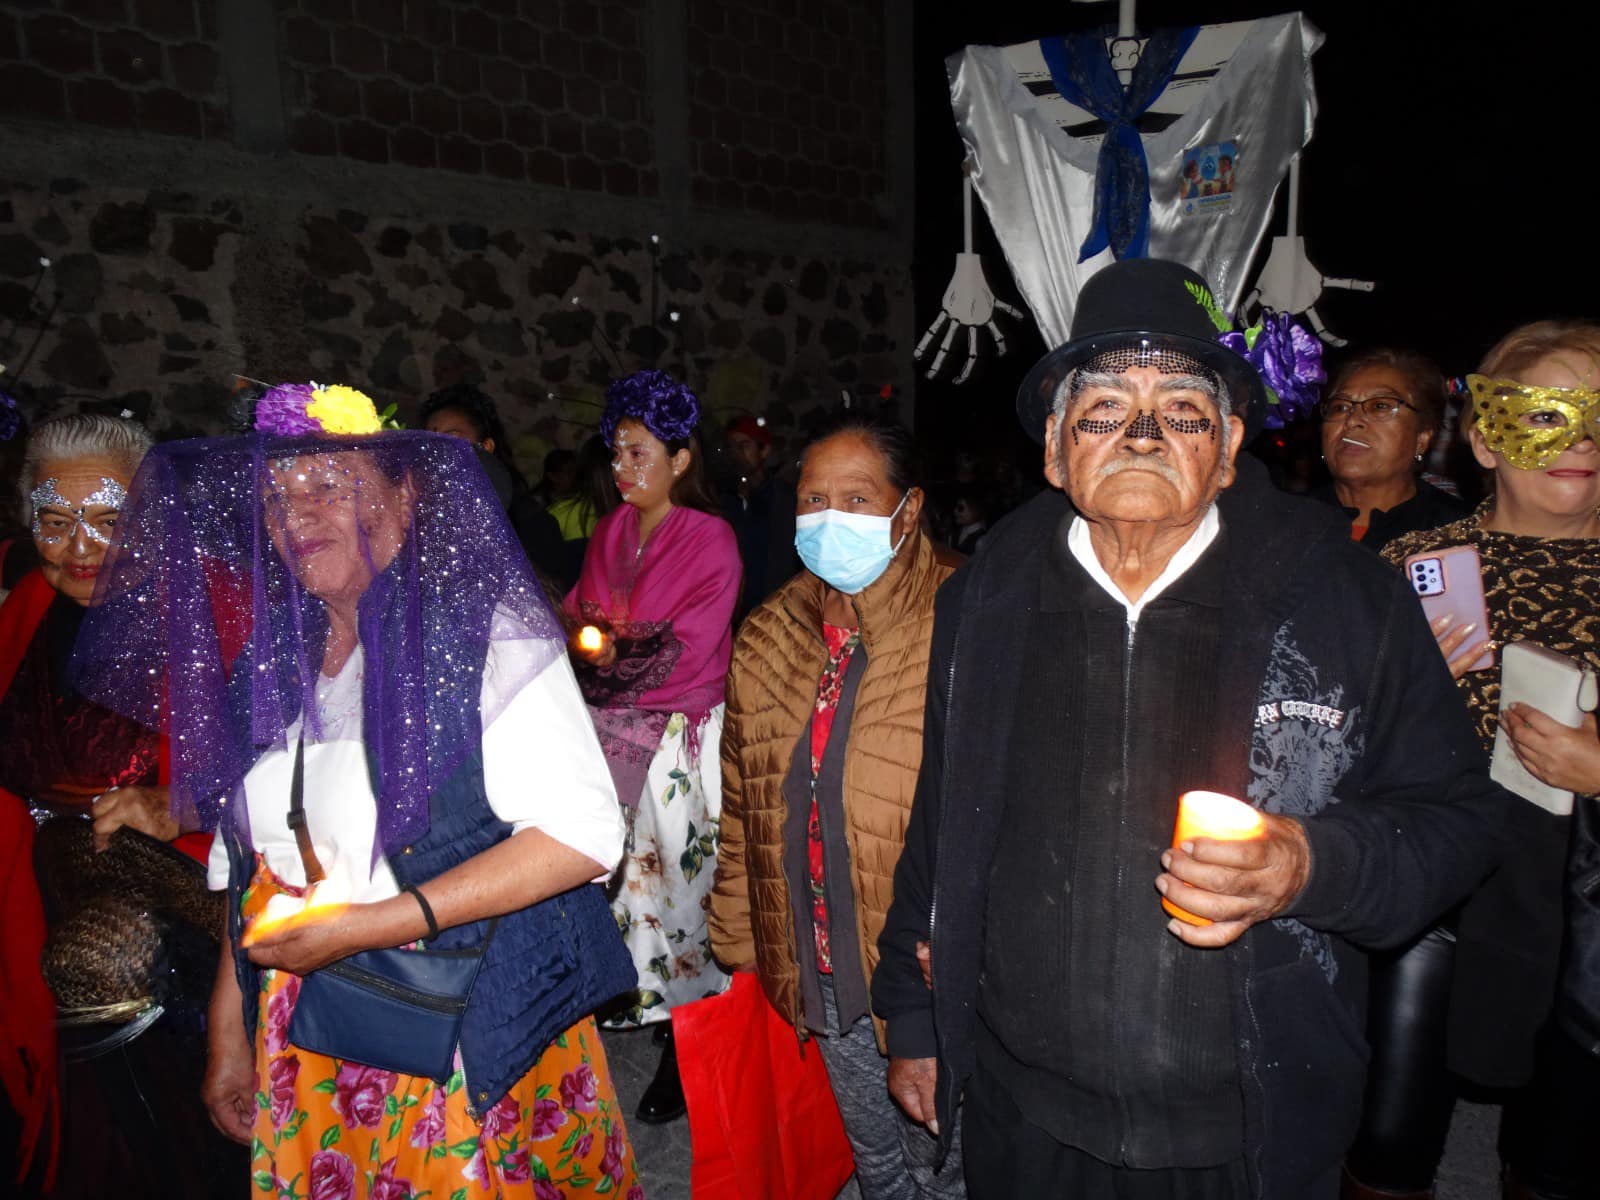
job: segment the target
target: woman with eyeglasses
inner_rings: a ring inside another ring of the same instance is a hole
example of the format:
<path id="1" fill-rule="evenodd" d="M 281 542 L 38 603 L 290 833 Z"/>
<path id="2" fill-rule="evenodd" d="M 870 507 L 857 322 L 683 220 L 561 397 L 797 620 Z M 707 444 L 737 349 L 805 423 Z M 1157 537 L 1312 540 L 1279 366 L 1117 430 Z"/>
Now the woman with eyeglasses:
<path id="1" fill-rule="evenodd" d="M 1373 347 L 1348 358 L 1332 379 L 1320 406 L 1322 455 L 1333 481 L 1312 494 L 1325 501 L 1343 507 L 1351 518 L 1351 537 L 1376 551 L 1401 534 L 1435 527 L 1460 519 L 1470 511 L 1466 505 L 1418 476 L 1418 470 L 1441 423 L 1445 397 L 1442 373 L 1429 359 L 1411 351 Z"/>

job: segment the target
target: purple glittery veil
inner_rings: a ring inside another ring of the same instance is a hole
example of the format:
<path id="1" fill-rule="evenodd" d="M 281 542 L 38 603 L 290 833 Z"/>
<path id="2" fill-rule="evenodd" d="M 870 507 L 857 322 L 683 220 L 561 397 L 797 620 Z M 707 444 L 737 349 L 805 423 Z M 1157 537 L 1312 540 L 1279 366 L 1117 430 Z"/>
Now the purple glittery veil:
<path id="1" fill-rule="evenodd" d="M 365 436 L 252 436 L 172 442 L 152 449 L 134 480 L 73 657 L 78 687 L 89 697 L 171 738 L 173 813 L 185 828 L 215 829 L 230 804 L 243 820 L 241 780 L 265 749 L 286 746 L 285 731 L 304 710 L 307 740 L 322 736 L 314 694 L 329 628 L 328 603 L 354 608 L 362 655 L 362 729 L 378 805 L 378 850 L 389 853 L 417 839 L 429 826 L 428 796 L 480 748 L 482 731 L 525 685 L 564 654 L 564 633 L 467 441 L 426 433 L 390 432 Z M 484 681 L 492 645 L 492 679 Z"/>

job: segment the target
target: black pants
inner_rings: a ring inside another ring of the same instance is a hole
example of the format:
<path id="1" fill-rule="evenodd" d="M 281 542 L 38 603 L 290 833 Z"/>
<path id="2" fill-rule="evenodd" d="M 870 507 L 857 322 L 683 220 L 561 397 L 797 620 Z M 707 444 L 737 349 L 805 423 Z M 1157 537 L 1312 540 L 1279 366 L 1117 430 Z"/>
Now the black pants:
<path id="1" fill-rule="evenodd" d="M 1243 1161 L 1212 1168 L 1143 1170 L 1113 1166 L 1058 1141 L 1025 1118 L 1002 1085 L 980 1065 L 964 1091 L 961 1132 L 969 1200 L 1013 1200 L 1017 1197 L 1069 1197 L 1091 1200 L 1241 1200 L 1251 1195 Z"/>
<path id="2" fill-rule="evenodd" d="M 1431 1188 L 1443 1152 L 1456 1097 L 1456 1086 L 1446 1064 L 1446 1022 L 1454 957 L 1454 937 L 1436 928 L 1398 955 L 1373 961 L 1368 1030 L 1372 1050 L 1362 1127 L 1346 1161 L 1352 1175 L 1366 1186 L 1386 1191 L 1413 1192 Z M 1551 1027 L 1541 1034 L 1533 1079 L 1523 1088 L 1507 1090 L 1494 1098 L 1504 1104 L 1499 1151 L 1521 1182 L 1546 1200 L 1593 1200 L 1600 1195 L 1600 1139 L 1594 1131 L 1593 1109 L 1600 1094 L 1600 1061 Z"/>

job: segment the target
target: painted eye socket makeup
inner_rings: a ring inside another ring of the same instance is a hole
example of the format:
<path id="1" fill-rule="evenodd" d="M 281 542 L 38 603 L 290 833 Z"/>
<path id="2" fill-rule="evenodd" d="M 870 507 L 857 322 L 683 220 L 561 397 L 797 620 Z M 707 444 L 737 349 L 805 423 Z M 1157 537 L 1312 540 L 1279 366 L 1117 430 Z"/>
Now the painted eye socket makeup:
<path id="1" fill-rule="evenodd" d="M 1216 425 L 1210 418 L 1204 416 L 1192 418 L 1162 416 L 1162 421 L 1176 433 L 1188 436 L 1206 435 L 1215 441 Z"/>
<path id="2" fill-rule="evenodd" d="M 75 507 L 60 493 L 57 479 L 52 477 L 41 482 L 30 494 L 30 503 L 33 511 L 32 532 L 41 542 L 53 546 L 72 539 L 81 526 L 87 539 L 104 546 L 110 546 L 110 536 L 85 516 L 89 508 L 100 507 L 110 511 L 96 515 L 95 521 L 114 520 L 127 500 L 127 490 L 118 480 L 102 476 L 97 489 L 85 497 L 82 506 Z"/>

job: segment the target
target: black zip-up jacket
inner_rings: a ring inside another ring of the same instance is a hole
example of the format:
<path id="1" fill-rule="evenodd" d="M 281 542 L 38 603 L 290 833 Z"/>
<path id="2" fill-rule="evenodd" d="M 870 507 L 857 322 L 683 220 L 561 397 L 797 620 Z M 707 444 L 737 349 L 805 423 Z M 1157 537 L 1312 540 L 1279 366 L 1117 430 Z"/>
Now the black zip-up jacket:
<path id="1" fill-rule="evenodd" d="M 1510 798 L 1490 780 L 1460 698 L 1405 579 L 1353 542 L 1337 510 L 1275 492 L 1254 462 L 1240 461 L 1240 480 L 1219 499 L 1227 580 L 1214 712 L 1217 746 L 1208 785 L 1303 822 L 1312 852 L 1310 881 L 1283 916 L 1255 926 L 1233 947 L 1239 963 L 1232 987 L 1245 1118 L 1246 1158 L 1256 1196 L 1286 1200 L 1337 1195 L 1338 1164 L 1358 1124 L 1366 1064 L 1364 949 L 1399 945 L 1478 884 L 1496 862 Z M 1049 669 L 1014 642 L 1018 618 L 1039 606 L 1042 559 L 1072 509 L 1065 496 L 1053 491 L 1033 500 L 999 526 L 937 596 L 921 773 L 871 993 L 893 1057 L 938 1057 L 937 1104 L 943 1140 L 948 1146 L 961 1089 L 972 1071 L 985 924 L 1006 917 L 986 910 L 986 886 L 1005 803 L 1003 755 L 1026 750 L 1008 744 L 1020 671 Z M 915 955 L 918 941 L 931 942 L 932 988 L 925 986 Z M 1061 980 L 1061 987 L 1096 986 L 1093 980 Z"/>

